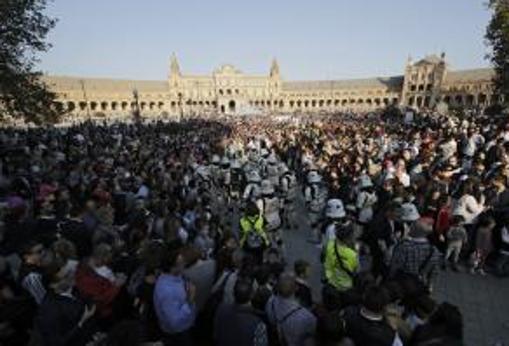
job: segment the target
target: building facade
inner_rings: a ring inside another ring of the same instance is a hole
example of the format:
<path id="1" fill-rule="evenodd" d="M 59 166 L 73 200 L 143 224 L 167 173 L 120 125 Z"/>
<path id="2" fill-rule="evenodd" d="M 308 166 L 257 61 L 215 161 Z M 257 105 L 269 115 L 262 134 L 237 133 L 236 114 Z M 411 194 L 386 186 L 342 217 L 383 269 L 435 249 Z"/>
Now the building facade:
<path id="1" fill-rule="evenodd" d="M 64 111 L 70 118 L 93 117 L 122 117 L 131 115 L 138 108 L 142 116 L 154 116 L 175 117 L 188 115 L 227 114 L 324 113 L 347 111 L 369 111 L 392 104 L 417 108 L 431 108 L 441 102 L 454 106 L 487 106 L 501 100 L 494 93 L 492 81 L 494 71 L 488 68 L 456 71 L 449 70 L 443 53 L 441 56 L 431 55 L 415 62 L 409 58 L 402 76 L 362 79 L 313 81 L 289 81 L 282 78 L 278 62 L 274 60 L 267 75 L 251 75 L 243 73 L 231 65 L 223 65 L 208 75 L 193 75 L 183 74 L 175 55 L 171 56 L 168 77 L 165 81 L 145 81 L 45 76 L 45 80 L 52 89 L 57 92 L 59 99 L 54 106 Z"/>

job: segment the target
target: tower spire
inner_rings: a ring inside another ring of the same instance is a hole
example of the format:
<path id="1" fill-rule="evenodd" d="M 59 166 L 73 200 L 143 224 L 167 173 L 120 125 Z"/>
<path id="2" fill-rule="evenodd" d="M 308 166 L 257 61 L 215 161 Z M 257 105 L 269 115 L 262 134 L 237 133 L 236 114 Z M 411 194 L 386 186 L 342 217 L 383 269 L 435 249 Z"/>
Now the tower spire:
<path id="1" fill-rule="evenodd" d="M 277 61 L 276 58 L 274 58 L 271 65 L 270 73 L 270 77 L 278 77 L 280 73 L 279 66 Z"/>
<path id="2" fill-rule="evenodd" d="M 174 54 L 173 52 L 170 61 L 170 74 L 173 76 L 180 76 L 180 68 L 177 59 L 175 52 Z"/>

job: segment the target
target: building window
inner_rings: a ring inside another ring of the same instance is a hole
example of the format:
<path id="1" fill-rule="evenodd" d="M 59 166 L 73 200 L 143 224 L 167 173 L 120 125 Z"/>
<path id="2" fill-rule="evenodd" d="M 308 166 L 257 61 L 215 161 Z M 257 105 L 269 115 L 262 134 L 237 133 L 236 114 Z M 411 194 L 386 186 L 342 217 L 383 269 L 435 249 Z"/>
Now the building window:
<path id="1" fill-rule="evenodd" d="M 432 84 L 427 84 L 426 89 L 427 91 L 431 91 L 432 89 Z"/>
<path id="2" fill-rule="evenodd" d="M 410 88 L 411 91 L 416 91 L 416 85 L 411 85 Z"/>
<path id="3" fill-rule="evenodd" d="M 418 90 L 421 91 L 425 90 L 424 89 L 424 85 L 422 84 L 421 84 L 418 86 Z"/>

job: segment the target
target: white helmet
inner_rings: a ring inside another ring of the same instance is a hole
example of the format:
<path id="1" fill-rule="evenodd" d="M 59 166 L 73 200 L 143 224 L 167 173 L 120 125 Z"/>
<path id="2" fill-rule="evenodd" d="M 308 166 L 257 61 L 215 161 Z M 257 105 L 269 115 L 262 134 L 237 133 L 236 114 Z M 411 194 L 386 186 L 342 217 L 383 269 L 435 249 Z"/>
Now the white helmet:
<path id="1" fill-rule="evenodd" d="M 316 171 L 313 171 L 309 172 L 307 177 L 308 183 L 314 184 L 312 183 L 317 183 L 321 182 L 322 179 L 320 175 Z"/>
<path id="2" fill-rule="evenodd" d="M 326 209 L 326 215 L 327 217 L 336 219 L 338 218 L 342 218 L 346 216 L 346 214 L 342 200 L 338 199 L 331 199 L 327 202 Z"/>
<path id="3" fill-rule="evenodd" d="M 403 205 L 402 203 L 400 210 L 401 214 L 400 215 L 400 219 L 403 221 L 409 222 L 418 220 L 420 217 L 420 215 L 416 207 L 413 203 L 404 203 Z"/>
<path id="4" fill-rule="evenodd" d="M 289 172 L 289 168 L 288 167 L 285 163 L 281 163 L 279 167 L 280 173 L 283 174 L 287 173 Z"/>
<path id="5" fill-rule="evenodd" d="M 229 166 L 230 164 L 230 159 L 229 161 L 228 157 L 224 156 L 221 161 L 220 164 L 223 166 Z"/>
<path id="6" fill-rule="evenodd" d="M 275 191 L 273 184 L 268 180 L 263 180 L 261 183 L 261 193 L 264 195 L 269 195 L 274 193 Z"/>
<path id="7" fill-rule="evenodd" d="M 366 175 L 361 175 L 359 183 L 360 183 L 360 187 L 363 188 L 372 187 L 373 185 L 373 184 L 370 177 Z"/>
<path id="8" fill-rule="evenodd" d="M 214 164 L 218 164 L 216 165 L 220 164 L 221 159 L 220 159 L 219 155 L 215 154 L 212 157 L 212 163 Z"/>
<path id="9" fill-rule="evenodd" d="M 231 165 L 232 169 L 241 169 L 242 165 L 241 167 L 241 164 L 239 160 L 234 160 Z"/>
<path id="10" fill-rule="evenodd" d="M 207 167 L 203 166 L 199 166 L 196 170 L 196 174 L 202 178 L 203 179 L 208 180 L 210 175 L 208 170 Z"/>
<path id="11" fill-rule="evenodd" d="M 247 181 L 250 183 L 259 183 L 261 180 L 260 176 L 257 171 L 252 171 L 247 173 Z"/>

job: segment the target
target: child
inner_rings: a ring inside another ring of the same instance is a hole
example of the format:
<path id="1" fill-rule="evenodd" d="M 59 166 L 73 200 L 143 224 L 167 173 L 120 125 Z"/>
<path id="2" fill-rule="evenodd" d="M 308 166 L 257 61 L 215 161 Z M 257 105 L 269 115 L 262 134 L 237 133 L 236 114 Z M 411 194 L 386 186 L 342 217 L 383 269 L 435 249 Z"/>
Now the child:
<path id="1" fill-rule="evenodd" d="M 464 224 L 465 218 L 461 215 L 454 215 L 452 221 L 451 227 L 446 234 L 447 243 L 447 247 L 446 254 L 444 260 L 444 269 L 446 269 L 447 262 L 452 256 L 452 268 L 454 271 L 458 271 L 458 267 L 457 265 L 460 253 L 463 247 L 467 241 L 467 233 Z"/>
<path id="2" fill-rule="evenodd" d="M 475 250 L 473 254 L 473 265 L 471 271 L 474 275 L 476 272 L 482 275 L 485 275 L 483 268 L 486 259 L 492 250 L 493 247 L 492 242 L 492 232 L 496 224 L 494 219 L 491 217 L 486 215 L 482 215 L 479 219 L 475 243 Z"/>

